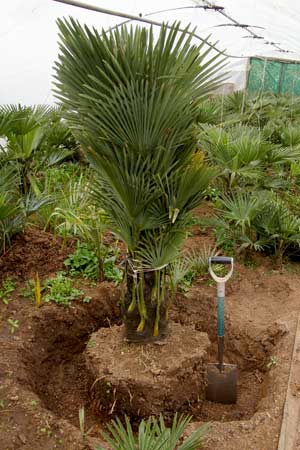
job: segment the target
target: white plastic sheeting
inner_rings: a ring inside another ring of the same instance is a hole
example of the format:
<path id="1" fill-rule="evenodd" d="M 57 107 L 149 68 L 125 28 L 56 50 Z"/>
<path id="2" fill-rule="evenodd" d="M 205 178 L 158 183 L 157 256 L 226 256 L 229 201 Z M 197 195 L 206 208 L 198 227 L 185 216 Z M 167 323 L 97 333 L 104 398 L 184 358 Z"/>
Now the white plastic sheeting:
<path id="1" fill-rule="evenodd" d="M 85 0 L 86 2 L 109 9 L 136 15 L 140 14 L 156 21 L 172 21 L 179 20 L 185 25 L 190 23 L 197 28 L 196 33 L 204 38 L 211 33 L 211 42 L 219 41 L 218 46 L 221 50 L 227 49 L 228 54 L 238 57 L 229 59 L 230 81 L 234 83 L 236 89 L 245 87 L 247 61 L 249 56 L 268 57 L 300 61 L 300 1 L 291 0 L 215 0 L 214 4 L 225 8 L 225 12 L 238 22 L 260 28 L 250 28 L 264 39 L 252 39 L 245 29 L 226 25 L 232 22 L 216 11 L 196 9 L 182 9 L 152 14 L 163 9 L 176 8 L 187 6 L 204 5 L 202 0 L 195 2 L 191 0 L 129 0 L 125 2 L 120 0 Z M 0 103 L 41 103 L 54 101 L 51 91 L 52 83 L 52 66 L 57 54 L 57 30 L 55 22 L 56 18 L 71 15 L 84 23 L 101 28 L 107 28 L 123 21 L 119 18 L 64 5 L 50 0 L 3 0 L 0 4 L 0 50 L 1 60 L 0 83 Z M 274 46 L 264 43 L 273 42 L 288 53 L 279 52 Z"/>

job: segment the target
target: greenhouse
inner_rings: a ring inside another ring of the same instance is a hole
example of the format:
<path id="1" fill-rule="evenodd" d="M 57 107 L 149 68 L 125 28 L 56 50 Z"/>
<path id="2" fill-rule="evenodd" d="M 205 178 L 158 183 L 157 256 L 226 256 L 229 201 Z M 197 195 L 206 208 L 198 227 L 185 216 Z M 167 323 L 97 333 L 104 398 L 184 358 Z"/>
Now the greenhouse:
<path id="1" fill-rule="evenodd" d="M 112 0 L 11 0 L 1 4 L 0 155 L 0 346 L 0 450 L 300 450 L 300 61 L 299 38 L 300 4 L 286 0 L 219 0 L 128 1 Z"/>

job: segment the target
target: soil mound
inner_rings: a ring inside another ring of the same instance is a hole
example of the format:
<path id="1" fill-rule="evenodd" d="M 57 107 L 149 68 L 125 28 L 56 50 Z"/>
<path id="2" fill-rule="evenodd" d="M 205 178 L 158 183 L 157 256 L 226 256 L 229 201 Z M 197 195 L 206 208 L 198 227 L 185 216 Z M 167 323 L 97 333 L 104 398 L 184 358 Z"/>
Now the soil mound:
<path id="1" fill-rule="evenodd" d="M 127 343 L 124 339 L 124 328 L 116 326 L 108 329 L 101 329 L 97 332 L 92 334 L 85 352 L 88 370 L 94 380 L 91 390 L 91 396 L 96 411 L 107 411 L 121 416 L 125 414 L 135 418 L 161 414 L 174 416 L 174 411 L 184 411 L 193 403 L 197 402 L 199 397 L 203 397 L 206 385 L 206 373 L 205 369 L 208 349 L 210 344 L 207 334 L 195 330 L 194 326 L 182 326 L 173 322 L 170 326 L 170 334 L 163 345 L 153 344 L 146 345 Z"/>
<path id="2" fill-rule="evenodd" d="M 4 279 L 8 277 L 19 278 L 19 280 L 35 277 L 37 272 L 41 278 L 64 268 L 63 262 L 74 249 L 76 243 L 69 241 L 64 245 L 62 238 L 51 234 L 36 228 L 28 228 L 25 233 L 16 236 L 11 247 L 7 249 L 6 253 L 0 257 L 0 279 Z"/>

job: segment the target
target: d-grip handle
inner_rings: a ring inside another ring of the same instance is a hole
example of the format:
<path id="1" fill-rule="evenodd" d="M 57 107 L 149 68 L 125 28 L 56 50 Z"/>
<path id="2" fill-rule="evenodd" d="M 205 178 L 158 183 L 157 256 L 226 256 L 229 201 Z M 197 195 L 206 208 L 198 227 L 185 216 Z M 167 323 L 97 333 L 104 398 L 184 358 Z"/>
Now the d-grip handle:
<path id="1" fill-rule="evenodd" d="M 216 257 L 211 257 L 210 260 L 212 264 L 231 264 L 233 260 L 233 258 L 232 257 L 218 256 L 214 256 Z"/>
<path id="2" fill-rule="evenodd" d="M 212 277 L 218 284 L 218 285 L 221 283 L 225 283 L 231 276 L 233 272 L 234 261 L 233 257 L 219 256 L 215 256 L 213 257 L 209 257 L 208 262 L 208 266 L 209 272 Z M 221 277 L 216 274 L 213 270 L 213 264 L 226 264 L 230 265 L 229 271 L 228 272 L 225 276 Z"/>

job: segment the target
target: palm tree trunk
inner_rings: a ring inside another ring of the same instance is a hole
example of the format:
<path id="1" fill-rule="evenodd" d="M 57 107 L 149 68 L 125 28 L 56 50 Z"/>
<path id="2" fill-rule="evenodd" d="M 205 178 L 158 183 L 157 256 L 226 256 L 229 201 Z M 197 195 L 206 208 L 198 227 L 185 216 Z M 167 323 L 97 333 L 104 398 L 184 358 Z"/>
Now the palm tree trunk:
<path id="1" fill-rule="evenodd" d="M 105 280 L 104 269 L 104 258 L 100 257 L 98 257 L 98 263 L 99 277 L 99 281 L 102 282 Z"/>
<path id="2" fill-rule="evenodd" d="M 135 280 L 133 276 L 127 276 L 127 290 L 122 307 L 123 316 L 125 327 L 125 334 L 128 341 L 133 342 L 147 343 L 161 341 L 167 337 L 167 329 L 168 323 L 166 317 L 167 296 L 160 288 L 159 297 L 159 302 L 157 294 L 153 299 L 153 289 L 155 285 L 155 272 L 149 272 L 144 274 L 138 274 Z"/>

